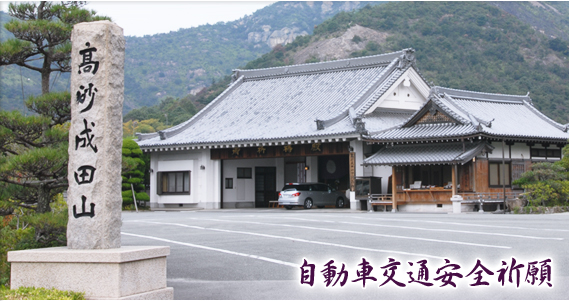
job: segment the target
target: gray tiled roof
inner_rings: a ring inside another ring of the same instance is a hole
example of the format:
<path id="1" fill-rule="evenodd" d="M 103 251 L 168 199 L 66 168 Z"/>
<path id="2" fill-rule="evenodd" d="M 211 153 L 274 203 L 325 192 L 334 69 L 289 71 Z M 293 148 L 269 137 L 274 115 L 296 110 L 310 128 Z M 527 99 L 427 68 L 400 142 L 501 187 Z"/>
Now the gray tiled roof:
<path id="1" fill-rule="evenodd" d="M 433 87 L 428 102 L 405 122 L 395 128 L 371 134 L 367 139 L 380 142 L 393 142 L 415 140 L 436 140 L 440 138 L 457 138 L 471 136 L 482 136 L 526 140 L 539 139 L 566 142 L 568 138 L 567 125 L 560 124 L 550 119 L 535 109 L 528 95 L 522 96 L 506 95 L 465 91 L 439 87 Z M 424 114 L 429 107 L 434 105 L 457 123 L 414 124 L 420 115 Z"/>
<path id="2" fill-rule="evenodd" d="M 387 145 L 376 153 L 368 158 L 364 160 L 364 165 L 419 165 L 442 164 L 461 164 L 465 163 L 482 152 L 487 152 L 493 150 L 493 147 L 488 143 L 480 141 L 474 143 L 466 142 L 464 147 L 461 142 L 448 143 L 412 144 L 402 144 L 391 146 Z"/>
<path id="3" fill-rule="evenodd" d="M 410 127 L 402 127 L 389 130 L 376 135 L 371 136 L 371 140 L 381 140 L 388 141 L 386 140 L 394 141 L 401 140 L 405 141 L 418 140 L 437 138 L 449 138 L 470 136 L 478 133 L 476 129 L 470 124 L 462 125 L 458 125 L 450 123 L 439 123 L 435 124 L 420 124 Z"/>
<path id="4" fill-rule="evenodd" d="M 305 138 L 334 137 L 351 135 L 357 138 L 358 134 L 348 115 L 349 108 L 361 106 L 384 93 L 387 88 L 385 83 L 395 81 L 409 66 L 404 69 L 398 69 L 398 64 L 408 49 L 399 52 L 362 58 L 335 61 L 331 62 L 252 70 L 235 70 L 235 82 L 224 92 L 187 122 L 163 131 L 163 139 L 157 134 L 144 135 L 138 142 L 141 147 L 256 142 Z M 321 131 L 317 129 L 316 119 L 325 121 L 326 126 Z"/>

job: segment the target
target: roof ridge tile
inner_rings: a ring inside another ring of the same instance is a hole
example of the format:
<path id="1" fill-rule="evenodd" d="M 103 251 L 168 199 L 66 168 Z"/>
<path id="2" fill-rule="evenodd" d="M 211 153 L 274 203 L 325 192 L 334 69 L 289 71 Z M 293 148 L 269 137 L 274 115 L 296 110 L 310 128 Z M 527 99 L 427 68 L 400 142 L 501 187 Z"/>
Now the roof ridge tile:
<path id="1" fill-rule="evenodd" d="M 452 97 L 484 101 L 503 102 L 511 102 L 522 103 L 523 100 L 531 100 L 527 93 L 527 95 L 520 95 L 504 94 L 474 91 L 458 89 L 451 88 L 438 86 L 433 86 L 439 93 L 441 89 L 441 92 L 446 93 Z M 475 96 L 486 96 L 489 98 L 479 97 Z M 514 98 L 512 99 L 504 99 L 506 98 Z"/>
<path id="2" fill-rule="evenodd" d="M 407 58 L 405 53 L 413 52 L 413 48 L 408 48 L 394 52 L 363 57 L 342 59 L 338 60 L 323 62 L 299 64 L 275 67 L 254 69 L 233 69 L 234 75 L 231 76 L 238 78 L 241 75 L 245 75 L 245 80 L 277 77 L 280 76 L 287 76 L 306 73 L 313 73 L 326 72 L 340 70 L 346 70 L 368 66 L 388 65 L 396 59 L 399 60 Z M 416 60 L 413 56 L 411 60 Z"/>

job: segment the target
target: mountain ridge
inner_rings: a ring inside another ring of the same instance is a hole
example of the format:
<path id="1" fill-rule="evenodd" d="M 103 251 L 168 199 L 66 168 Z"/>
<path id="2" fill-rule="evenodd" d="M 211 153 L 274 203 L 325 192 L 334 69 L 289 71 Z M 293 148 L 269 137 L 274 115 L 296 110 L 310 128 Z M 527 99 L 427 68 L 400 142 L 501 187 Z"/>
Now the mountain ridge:
<path id="1" fill-rule="evenodd" d="M 436 85 L 456 89 L 501 94 L 524 95 L 529 91 L 535 105 L 543 113 L 561 123 L 568 123 L 568 48 L 553 47 L 553 39 L 494 6 L 484 3 L 404 3 L 388 3 L 381 6 L 369 7 L 353 13 L 341 13 L 317 26 L 311 36 L 298 37 L 288 45 L 275 47 L 272 51 L 247 64 L 244 69 L 256 69 L 371 55 L 396 51 L 406 48 L 414 48 L 418 67 L 426 79 Z M 195 103 L 202 106 L 207 104 L 225 89 L 230 80 L 228 75 L 224 80 L 190 98 Z M 137 118 L 139 113 L 147 109 L 134 110 L 124 117 L 128 120 Z"/>
<path id="2" fill-rule="evenodd" d="M 345 18 L 349 9 L 364 11 L 397 5 L 410 6 L 410 3 L 345 2 L 277 2 L 242 19 L 142 37 L 126 37 L 127 45 L 125 67 L 125 99 L 124 114 L 135 108 L 154 105 L 168 97 L 180 98 L 190 94 L 200 108 L 212 97 L 211 90 L 221 90 L 220 81 L 231 73 L 231 69 L 248 67 L 257 58 L 265 54 L 277 56 L 289 47 L 297 49 L 299 45 L 307 45 L 309 36 L 303 33 L 313 33 L 315 27 L 322 31 L 328 31 L 331 37 L 336 34 L 340 44 L 327 48 L 343 49 L 344 55 L 360 56 L 387 50 L 398 50 L 395 44 L 399 38 L 393 33 L 388 33 L 389 21 L 379 19 L 380 28 L 370 29 L 374 26 L 362 26 L 357 19 L 353 21 L 364 29 L 353 44 L 353 39 L 334 32 L 335 22 L 320 22 L 333 14 L 339 19 Z M 513 16 L 518 11 L 527 12 L 509 20 L 525 20 L 534 28 L 533 32 L 551 41 L 553 33 L 546 27 L 551 25 L 563 33 L 568 31 L 568 24 L 558 24 L 568 15 L 567 2 L 540 2 L 538 6 L 530 2 L 510 3 L 511 8 L 501 8 L 501 3 L 490 2 L 477 5 L 493 6 L 501 12 L 502 18 L 508 17 L 505 9 L 513 10 Z M 39 93 L 39 75 L 17 66 L 2 66 L 0 109 L 22 109 L 22 98 Z M 536 64 L 542 64 L 548 68 L 561 68 L 555 72 L 563 73 L 568 61 L 553 52 L 543 55 L 530 47 L 486 50 L 490 53 L 504 52 L 505 57 L 511 56 Z M 328 58 L 315 47 L 279 61 L 280 64 L 300 63 L 334 59 L 329 50 Z M 413 39 L 401 46 L 417 48 L 419 65 L 425 64 L 423 46 L 426 38 L 430 36 L 429 26 L 424 26 Z M 69 89 L 69 74 L 52 76 L 52 85 L 55 90 Z M 403 30 L 416 26 L 423 16 L 415 16 Z M 443 71 L 431 66 L 424 70 L 431 79 L 437 78 L 432 70 Z M 479 16 L 472 22 L 487 22 L 488 16 Z M 442 26 L 441 21 L 434 20 L 433 27 Z M 7 14 L 0 12 L 0 19 L 4 22 Z M 442 21 L 454 18 L 441 14 Z M 330 43 L 322 36 L 321 43 Z M 202 90 L 213 84 L 213 89 Z M 443 74 L 443 78 L 448 81 L 450 77 Z M 477 55 L 465 59 L 475 60 Z M 278 42 L 288 42 L 284 47 Z M 456 42 L 448 42 L 450 48 Z M 403 12 L 397 12 L 396 19 Z M 561 109 L 567 112 L 567 105 Z M 417 1 L 416 5 L 425 5 Z"/>

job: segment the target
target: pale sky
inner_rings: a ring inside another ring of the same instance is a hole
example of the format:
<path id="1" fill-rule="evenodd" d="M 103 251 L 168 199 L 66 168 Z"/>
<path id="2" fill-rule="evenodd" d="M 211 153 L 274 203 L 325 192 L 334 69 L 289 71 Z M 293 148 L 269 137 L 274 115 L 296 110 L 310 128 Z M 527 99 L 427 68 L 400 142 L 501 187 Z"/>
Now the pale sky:
<path id="1" fill-rule="evenodd" d="M 252 13 L 272 3 L 271 1 L 153 1 L 89 1 L 85 8 L 94 9 L 99 15 L 103 15 L 111 17 L 114 22 L 123 28 L 125 36 L 138 36 L 151 35 L 159 33 L 167 33 L 171 31 L 176 31 L 181 28 L 188 28 L 208 24 L 214 24 L 221 21 L 223 22 L 234 21 Z"/>
<path id="2" fill-rule="evenodd" d="M 88 1 L 86 8 L 94 10 L 100 15 L 110 16 L 115 23 L 123 28 L 125 36 L 141 36 L 176 31 L 181 28 L 188 28 L 208 24 L 214 24 L 221 21 L 225 22 L 237 20 L 275 2 L 275 1 L 139 1 Z M 0 1 L 0 9 L 7 12 L 8 1 Z"/>

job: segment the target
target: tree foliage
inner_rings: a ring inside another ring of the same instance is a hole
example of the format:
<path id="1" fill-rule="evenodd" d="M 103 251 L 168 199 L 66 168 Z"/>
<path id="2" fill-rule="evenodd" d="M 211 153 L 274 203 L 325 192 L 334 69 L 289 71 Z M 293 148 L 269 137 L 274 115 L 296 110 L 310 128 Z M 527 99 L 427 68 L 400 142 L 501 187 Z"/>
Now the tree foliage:
<path id="1" fill-rule="evenodd" d="M 67 122 L 70 118 L 69 104 L 71 97 L 69 92 L 48 93 L 38 97 L 31 97 L 26 101 L 26 106 L 38 115 L 26 116 L 17 111 L 0 111 L 0 200 L 4 209 L 1 214 L 10 214 L 17 206 L 32 208 L 41 213 L 50 211 L 50 203 L 54 196 L 67 188 L 68 136 L 68 126 Z"/>
<path id="2" fill-rule="evenodd" d="M 568 146 L 567 144 L 563 150 L 564 155 L 563 159 L 555 163 L 545 162 L 534 163 L 529 171 L 523 173 L 521 177 L 513 182 L 513 184 L 522 186 L 525 190 L 525 194 L 529 201 L 529 205 L 534 206 L 554 206 L 559 205 L 568 206 L 569 186 Z"/>
<path id="3" fill-rule="evenodd" d="M 417 65 L 426 79 L 437 85 L 459 89 L 496 93 L 521 95 L 529 91 L 536 107 L 550 117 L 562 123 L 568 122 L 568 69 L 567 42 L 560 39 L 552 39 L 512 16 L 490 4 L 477 2 L 391 2 L 382 5 L 363 9 L 357 12 L 339 14 L 317 26 L 314 31 L 315 39 L 342 32 L 355 24 L 390 34 L 385 43 L 376 47 L 368 47 L 352 56 L 370 55 L 412 48 L 416 50 Z"/>
<path id="4" fill-rule="evenodd" d="M 198 110 L 192 99 L 197 99 L 198 97 L 192 95 L 188 95 L 180 99 L 169 97 L 162 100 L 158 105 L 149 107 L 144 107 L 132 110 L 124 116 L 124 120 L 128 122 L 136 120 L 140 129 L 136 128 L 135 132 L 148 133 L 149 127 L 145 126 L 143 120 L 155 120 L 161 123 L 159 124 L 154 124 L 146 123 L 155 129 L 153 132 L 181 123 L 191 118 Z M 128 131 L 132 133 L 132 129 Z"/>
<path id="5" fill-rule="evenodd" d="M 10 16 L 15 17 L 3 26 L 16 37 L 0 43 L 0 66 L 15 64 L 41 73 L 42 94 L 49 93 L 50 76 L 51 72 L 70 72 L 71 47 L 70 38 L 73 25 L 78 23 L 109 19 L 105 17 L 96 16 L 94 11 L 85 10 L 81 8 L 82 2 L 62 2 L 60 3 L 43 1 L 38 3 L 32 2 L 15 4 L 11 2 L 8 7 Z M 39 56 L 43 59 L 41 66 L 33 63 Z"/>
<path id="6" fill-rule="evenodd" d="M 464 2 L 460 3 L 422 2 L 395 2 L 374 6 L 367 6 L 356 12 L 343 12 L 317 26 L 312 35 L 300 36 L 283 47 L 278 47 L 245 65 L 245 69 L 252 69 L 283 66 L 292 63 L 294 54 L 312 43 L 340 35 L 347 29 L 356 24 L 390 34 L 386 42 L 381 44 L 358 37 L 353 39 L 353 43 L 366 43 L 363 50 L 352 53 L 352 58 L 396 51 L 406 48 L 414 48 L 419 69 L 427 80 L 437 85 L 460 89 L 496 93 L 520 95 L 530 91 L 535 107 L 560 123 L 568 123 L 568 56 L 559 50 L 566 41 L 553 40 L 514 17 L 487 3 Z M 225 87 L 213 86 L 202 90 L 193 101 L 205 105 L 218 96 L 230 82 L 230 78 L 222 80 Z M 313 58 L 304 63 L 318 62 Z"/>
<path id="7" fill-rule="evenodd" d="M 49 93 L 49 79 L 52 72 L 70 72 L 69 64 L 71 53 L 70 35 L 74 24 L 109 18 L 95 16 L 95 12 L 82 9 L 83 2 L 34 2 L 13 4 L 9 4 L 9 13 L 13 18 L 3 26 L 15 37 L 0 42 L 0 66 L 9 65 L 18 65 L 40 73 L 42 80 L 42 96 L 30 96 L 25 105 L 34 115 L 26 116 L 17 111 L 0 111 L 0 209 L 0 214 L 10 214 L 17 207 L 33 208 L 39 213 L 50 212 L 50 204 L 55 196 L 67 188 L 68 138 L 68 122 L 71 118 L 70 107 L 71 96 L 69 92 Z"/>
<path id="8" fill-rule="evenodd" d="M 9 284 L 10 272 L 10 263 L 7 262 L 6 256 L 9 251 L 50 247 L 65 246 L 67 242 L 66 231 L 68 216 L 67 204 L 60 193 L 54 200 L 52 211 L 40 214 L 35 213 L 33 210 L 19 207 L 16 214 L 0 217 L 0 287 Z"/>
<path id="9" fill-rule="evenodd" d="M 137 143 L 131 139 L 127 138 L 123 139 L 122 156 L 122 190 L 123 206 L 131 205 L 134 203 L 133 194 L 133 189 L 137 202 L 151 200 L 145 191 L 145 176 L 148 177 L 147 167 L 150 161 L 148 157 L 144 155 Z"/>

